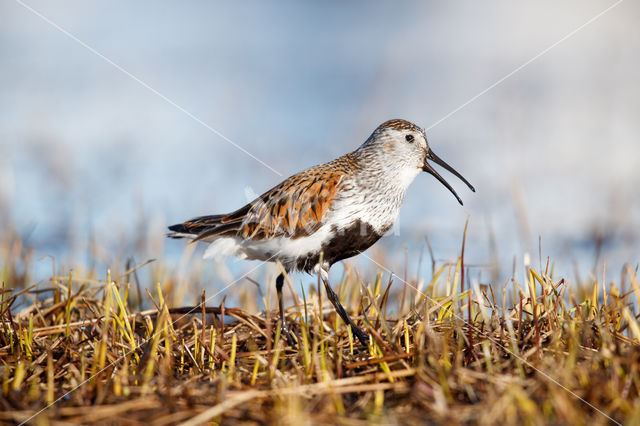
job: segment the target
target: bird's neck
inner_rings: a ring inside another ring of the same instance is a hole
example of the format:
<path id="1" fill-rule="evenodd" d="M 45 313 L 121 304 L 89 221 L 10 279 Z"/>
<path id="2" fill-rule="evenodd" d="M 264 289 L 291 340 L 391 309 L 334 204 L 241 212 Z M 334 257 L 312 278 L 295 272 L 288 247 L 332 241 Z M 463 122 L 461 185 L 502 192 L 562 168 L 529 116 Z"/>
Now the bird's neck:
<path id="1" fill-rule="evenodd" d="M 360 179 L 370 181 L 369 183 L 378 189 L 402 200 L 406 191 L 415 178 L 420 174 L 421 169 L 410 167 L 406 164 L 399 164 L 387 159 L 382 158 L 374 152 L 370 153 L 361 147 L 358 151 L 347 155 L 358 164 L 356 175 Z"/>
<path id="2" fill-rule="evenodd" d="M 417 174 L 406 168 L 398 168 L 370 158 L 368 162 L 359 156 L 359 166 L 354 176 L 356 184 L 360 189 L 362 199 L 367 206 L 366 211 L 370 214 L 367 220 L 383 235 L 392 226 L 396 219 L 404 199 L 407 188 Z"/>

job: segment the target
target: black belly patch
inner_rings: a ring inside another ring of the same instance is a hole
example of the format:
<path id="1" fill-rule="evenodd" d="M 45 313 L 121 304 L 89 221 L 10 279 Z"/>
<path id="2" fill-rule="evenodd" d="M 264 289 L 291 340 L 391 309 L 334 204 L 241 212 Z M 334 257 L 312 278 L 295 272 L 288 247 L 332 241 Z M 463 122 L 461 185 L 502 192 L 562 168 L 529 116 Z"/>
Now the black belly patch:
<path id="1" fill-rule="evenodd" d="M 380 239 L 384 233 L 378 233 L 370 224 L 357 219 L 352 225 L 341 230 L 334 226 L 332 230 L 333 237 L 323 244 L 322 249 L 324 261 L 331 265 L 339 261 L 359 254 L 367 249 Z M 314 267 L 319 261 L 320 251 L 301 258 L 297 260 L 296 268 L 302 271 L 311 272 Z"/>

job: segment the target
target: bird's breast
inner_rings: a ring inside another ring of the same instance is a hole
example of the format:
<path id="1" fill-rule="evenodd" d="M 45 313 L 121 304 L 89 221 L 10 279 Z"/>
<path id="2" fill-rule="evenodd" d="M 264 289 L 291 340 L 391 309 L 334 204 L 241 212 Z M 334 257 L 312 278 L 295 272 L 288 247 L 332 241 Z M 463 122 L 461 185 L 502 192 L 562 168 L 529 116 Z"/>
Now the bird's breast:
<path id="1" fill-rule="evenodd" d="M 392 227 L 397 217 L 404 198 L 405 192 L 402 188 L 391 183 L 357 177 L 343 185 L 343 190 L 332 207 L 327 219 L 328 223 L 336 224 L 340 228 L 347 228 L 354 224 L 356 220 L 370 225 L 379 234 L 384 234 Z"/>

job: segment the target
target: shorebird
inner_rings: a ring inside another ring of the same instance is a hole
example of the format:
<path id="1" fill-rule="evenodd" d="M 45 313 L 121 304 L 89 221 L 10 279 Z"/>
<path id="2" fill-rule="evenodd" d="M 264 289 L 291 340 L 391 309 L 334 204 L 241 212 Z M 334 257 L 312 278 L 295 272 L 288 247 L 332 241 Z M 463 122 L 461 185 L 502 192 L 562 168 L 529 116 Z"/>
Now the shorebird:
<path id="1" fill-rule="evenodd" d="M 423 171 L 431 174 L 453 194 L 462 206 L 462 201 L 453 188 L 428 162 L 433 161 L 459 178 L 475 193 L 474 187 L 460 174 L 435 154 L 430 147 L 424 130 L 407 120 L 393 119 L 379 125 L 365 142 L 354 151 L 329 162 L 311 167 L 290 177 L 239 209 L 227 214 L 202 216 L 168 227 L 172 232 L 167 236 L 209 242 L 203 258 L 222 258 L 230 255 L 249 260 L 279 261 L 287 273 L 297 271 L 320 274 L 329 299 L 339 315 L 364 346 L 368 345 L 368 336 L 352 321 L 330 285 L 328 277 L 329 268 L 338 261 L 357 255 L 374 244 L 391 228 L 398 214 L 407 189 L 414 179 Z M 281 272 L 276 279 L 276 286 L 282 330 L 291 344 L 292 340 L 285 321 L 282 294 L 284 276 Z"/>

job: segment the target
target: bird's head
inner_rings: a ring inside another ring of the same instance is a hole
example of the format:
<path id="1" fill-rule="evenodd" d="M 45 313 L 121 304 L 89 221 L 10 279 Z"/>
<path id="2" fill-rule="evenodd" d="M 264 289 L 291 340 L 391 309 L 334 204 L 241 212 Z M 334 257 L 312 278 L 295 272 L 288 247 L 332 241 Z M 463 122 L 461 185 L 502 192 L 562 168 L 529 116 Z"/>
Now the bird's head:
<path id="1" fill-rule="evenodd" d="M 393 174 L 392 178 L 396 179 L 398 183 L 406 187 L 410 184 L 417 175 L 424 171 L 432 175 L 451 191 L 461 205 L 462 201 L 450 184 L 433 168 L 429 161 L 439 165 L 459 178 L 475 193 L 474 188 L 465 178 L 433 152 L 429 146 L 424 130 L 409 121 L 398 119 L 394 119 L 382 123 L 359 149 L 365 152 L 370 156 L 374 155 L 377 164 Z"/>

